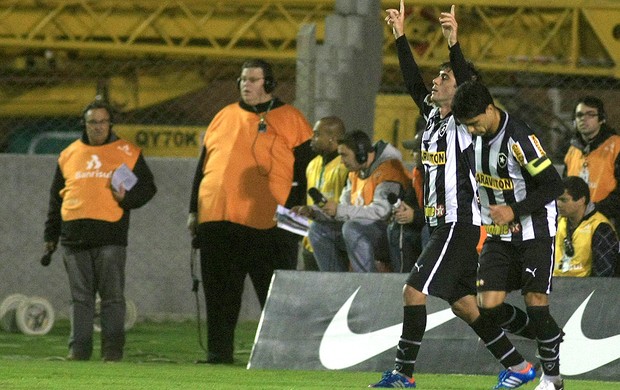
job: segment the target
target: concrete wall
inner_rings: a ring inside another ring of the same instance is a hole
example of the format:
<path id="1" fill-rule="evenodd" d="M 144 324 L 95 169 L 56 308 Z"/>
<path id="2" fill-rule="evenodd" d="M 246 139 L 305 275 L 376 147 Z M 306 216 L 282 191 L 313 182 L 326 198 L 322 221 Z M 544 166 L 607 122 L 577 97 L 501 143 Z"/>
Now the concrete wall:
<path id="1" fill-rule="evenodd" d="M 382 67 L 383 23 L 378 15 L 381 10 L 381 2 L 377 0 L 336 0 L 334 13 L 326 17 L 324 43 L 316 45 L 315 26 L 303 26 L 298 35 L 297 80 L 297 96 L 296 105 L 304 112 L 311 124 L 325 116 L 336 115 L 342 118 L 348 130 L 363 130 L 372 137 L 373 133 L 376 97 L 381 83 Z M 314 90 L 314 96 L 301 96 L 299 91 Z"/>
<path id="2" fill-rule="evenodd" d="M 131 217 L 126 278 L 126 297 L 134 301 L 140 317 L 191 318 L 196 314 L 195 303 L 190 272 L 190 238 L 185 226 L 187 217 L 190 187 L 196 164 L 194 159 L 147 158 L 147 162 L 154 174 L 158 190 L 157 195 L 144 207 L 133 211 Z M 41 296 L 49 300 L 59 316 L 68 317 L 69 301 L 68 283 L 59 252 L 55 253 L 49 267 L 42 267 L 39 261 L 43 253 L 43 231 L 46 218 L 50 186 L 56 165 L 56 156 L 33 156 L 9 154 L 0 154 L 0 287 L 0 302 L 10 294 L 19 293 L 29 296 Z M 259 319 L 260 307 L 249 279 L 247 279 L 240 319 Z M 204 308 L 201 302 L 201 310 L 204 317 Z M 199 296 L 203 303 L 202 289 Z"/>

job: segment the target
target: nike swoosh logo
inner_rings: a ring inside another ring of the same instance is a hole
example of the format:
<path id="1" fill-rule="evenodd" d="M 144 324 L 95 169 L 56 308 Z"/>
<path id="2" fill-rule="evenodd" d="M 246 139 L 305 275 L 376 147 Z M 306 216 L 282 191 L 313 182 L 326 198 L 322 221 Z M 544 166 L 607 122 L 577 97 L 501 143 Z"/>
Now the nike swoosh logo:
<path id="1" fill-rule="evenodd" d="M 594 293 L 594 290 L 578 308 L 567 322 L 564 328 L 565 335 L 564 340 L 560 347 L 560 364 L 561 374 L 568 375 L 577 375 L 591 371 L 620 358 L 620 335 L 617 335 L 602 339 L 591 339 L 584 335 L 582 328 L 582 321 L 585 308 L 590 299 Z M 584 357 L 584 352 L 588 355 L 586 360 Z"/>
<path id="2" fill-rule="evenodd" d="M 328 369 L 336 370 L 350 367 L 367 360 L 391 348 L 395 348 L 402 333 L 402 323 L 364 334 L 357 334 L 352 332 L 348 324 L 348 315 L 353 301 L 361 287 L 358 288 L 342 306 L 331 321 L 324 334 L 320 344 L 319 355 L 321 364 Z M 426 331 L 430 330 L 450 320 L 455 317 L 450 308 L 428 315 Z"/>

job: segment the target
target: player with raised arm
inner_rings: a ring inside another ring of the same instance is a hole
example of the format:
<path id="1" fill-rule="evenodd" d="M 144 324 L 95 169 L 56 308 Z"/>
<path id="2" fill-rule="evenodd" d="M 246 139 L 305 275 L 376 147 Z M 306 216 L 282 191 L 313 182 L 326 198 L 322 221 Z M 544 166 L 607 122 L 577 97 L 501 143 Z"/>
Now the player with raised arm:
<path id="1" fill-rule="evenodd" d="M 493 345 L 498 340 L 502 342 L 507 339 L 501 328 L 489 322 L 481 322 L 476 300 L 476 288 L 475 284 L 478 259 L 476 245 L 479 239 L 481 221 L 472 166 L 473 156 L 472 139 L 465 126 L 457 125 L 451 112 L 452 100 L 458 84 L 477 77 L 475 70 L 464 58 L 457 40 L 457 25 L 454 4 L 449 12 L 442 12 L 439 21 L 449 46 L 450 62 L 441 65 L 439 74 L 432 82 L 430 92 L 425 85 L 404 33 L 404 4 L 401 0 L 399 10 L 388 8 L 386 22 L 393 28 L 401 70 L 407 89 L 427 123 L 422 138 L 421 154 L 425 177 L 424 200 L 424 210 L 427 223 L 430 228 L 430 239 L 409 275 L 403 290 L 404 312 L 402 334 L 397 346 L 394 370 L 384 372 L 382 379 L 368 387 L 387 388 L 416 386 L 413 376 L 417 357 L 425 331 L 427 318 L 426 303 L 428 294 L 448 301 L 457 316 L 463 320 L 486 342 L 489 349 L 497 359 L 501 359 Z M 513 331 L 527 335 L 527 315 L 514 307 L 515 318 L 501 325 Z"/>

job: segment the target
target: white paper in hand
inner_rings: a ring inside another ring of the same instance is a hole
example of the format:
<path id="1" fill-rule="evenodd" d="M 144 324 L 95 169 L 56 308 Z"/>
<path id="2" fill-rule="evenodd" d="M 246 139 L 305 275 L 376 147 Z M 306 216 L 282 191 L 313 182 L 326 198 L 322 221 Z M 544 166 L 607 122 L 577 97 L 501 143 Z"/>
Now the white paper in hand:
<path id="1" fill-rule="evenodd" d="M 308 233 L 309 223 L 308 219 L 302 216 L 293 213 L 288 209 L 278 204 L 274 218 L 277 222 L 277 226 L 282 229 L 295 233 L 302 236 L 307 236 Z"/>
<path id="2" fill-rule="evenodd" d="M 130 191 L 137 182 L 137 176 L 131 171 L 127 165 L 123 163 L 114 171 L 112 175 L 111 182 L 112 188 L 116 191 L 120 191 L 121 184 L 126 191 Z"/>

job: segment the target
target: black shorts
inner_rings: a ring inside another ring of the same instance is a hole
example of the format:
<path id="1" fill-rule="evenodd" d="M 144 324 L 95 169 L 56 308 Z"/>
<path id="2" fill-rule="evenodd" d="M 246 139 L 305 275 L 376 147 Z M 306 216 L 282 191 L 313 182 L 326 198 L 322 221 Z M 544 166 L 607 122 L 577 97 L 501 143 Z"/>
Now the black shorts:
<path id="1" fill-rule="evenodd" d="M 551 290 L 551 283 L 554 260 L 554 237 L 534 239 L 520 242 L 509 242 L 486 239 L 480 257 L 477 285 L 478 291 L 504 291 L 508 292 L 521 289 L 522 295 L 529 292 L 544 293 L 549 294 Z"/>
<path id="2" fill-rule="evenodd" d="M 459 223 L 450 223 L 438 227 L 432 230 L 429 240 L 411 271 L 406 283 L 422 293 L 443 299 L 452 304 L 464 296 L 476 294 L 475 282 L 478 263 L 478 255 L 476 249 L 480 234 L 480 228 L 474 225 Z"/>

